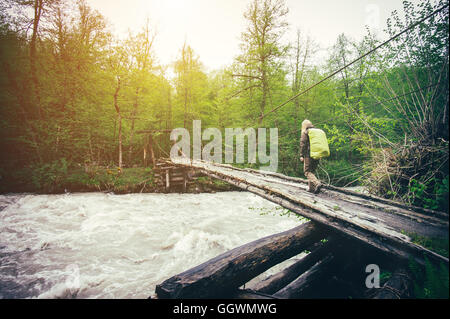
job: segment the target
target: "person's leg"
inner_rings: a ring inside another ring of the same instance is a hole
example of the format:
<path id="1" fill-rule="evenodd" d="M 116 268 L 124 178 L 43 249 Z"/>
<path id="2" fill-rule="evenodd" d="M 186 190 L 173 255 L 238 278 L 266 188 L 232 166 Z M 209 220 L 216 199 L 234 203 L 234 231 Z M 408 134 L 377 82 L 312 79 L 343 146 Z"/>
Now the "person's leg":
<path id="1" fill-rule="evenodd" d="M 309 192 L 318 193 L 320 190 L 321 186 L 322 186 L 320 181 L 318 180 L 313 172 L 317 169 L 318 163 L 319 161 L 315 160 L 311 158 L 305 158 L 304 163 L 304 173 L 308 180 L 308 190 Z"/>
<path id="2" fill-rule="evenodd" d="M 319 179 L 318 180 L 314 174 L 314 182 L 315 186 L 314 193 L 319 193 L 322 186 L 322 184 Z M 311 163 L 310 168 L 311 166 L 311 171 L 314 172 L 317 170 L 319 162 L 319 160 L 317 160 L 311 159 Z"/>
<path id="3" fill-rule="evenodd" d="M 306 176 L 308 180 L 308 184 L 309 186 L 308 191 L 312 192 L 316 192 L 318 187 L 321 185 L 320 181 L 318 180 L 314 174 L 315 173 L 309 172 L 305 172 L 305 176 Z"/>
<path id="4" fill-rule="evenodd" d="M 317 168 L 317 164 L 315 160 L 308 157 L 304 159 L 304 174 L 308 180 L 308 192 L 315 192 L 317 187 L 320 183 L 316 177 L 313 172 Z"/>

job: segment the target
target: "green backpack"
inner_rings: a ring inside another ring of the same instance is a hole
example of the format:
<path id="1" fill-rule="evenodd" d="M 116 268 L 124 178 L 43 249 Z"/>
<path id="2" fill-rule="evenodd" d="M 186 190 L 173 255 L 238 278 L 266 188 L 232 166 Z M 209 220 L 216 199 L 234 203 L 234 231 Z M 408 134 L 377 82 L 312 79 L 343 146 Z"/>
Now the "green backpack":
<path id="1" fill-rule="evenodd" d="M 318 159 L 324 158 L 330 156 L 330 153 L 328 144 L 325 132 L 323 130 L 316 128 L 310 128 L 309 130 L 308 128 L 308 133 L 310 144 L 310 157 L 317 160 Z"/>

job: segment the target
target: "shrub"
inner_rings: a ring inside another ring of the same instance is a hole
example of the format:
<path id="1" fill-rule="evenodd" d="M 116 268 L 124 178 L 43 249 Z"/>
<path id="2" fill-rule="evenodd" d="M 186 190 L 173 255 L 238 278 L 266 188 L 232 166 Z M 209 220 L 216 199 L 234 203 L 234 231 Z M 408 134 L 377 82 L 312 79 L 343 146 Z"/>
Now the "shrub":
<path id="1" fill-rule="evenodd" d="M 414 280 L 414 294 L 416 298 L 449 299 L 449 269 L 442 263 L 438 266 L 433 265 L 428 259 L 425 259 L 425 264 L 424 269 L 418 265 L 414 260 L 410 260 L 409 267 L 412 273 Z"/>

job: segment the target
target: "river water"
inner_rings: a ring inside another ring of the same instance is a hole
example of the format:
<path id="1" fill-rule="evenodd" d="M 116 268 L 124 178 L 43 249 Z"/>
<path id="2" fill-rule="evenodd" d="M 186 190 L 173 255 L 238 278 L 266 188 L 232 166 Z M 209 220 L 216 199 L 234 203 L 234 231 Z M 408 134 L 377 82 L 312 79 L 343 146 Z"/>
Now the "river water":
<path id="1" fill-rule="evenodd" d="M 255 195 L 245 192 L 224 192 L 211 194 L 135 194 L 119 195 L 100 193 L 84 193 L 53 195 L 0 195 L 0 298 L 146 298 L 154 294 L 155 285 L 164 280 L 233 248 L 265 236 L 293 228 L 303 222 L 294 216 L 282 216 L 280 207 Z"/>

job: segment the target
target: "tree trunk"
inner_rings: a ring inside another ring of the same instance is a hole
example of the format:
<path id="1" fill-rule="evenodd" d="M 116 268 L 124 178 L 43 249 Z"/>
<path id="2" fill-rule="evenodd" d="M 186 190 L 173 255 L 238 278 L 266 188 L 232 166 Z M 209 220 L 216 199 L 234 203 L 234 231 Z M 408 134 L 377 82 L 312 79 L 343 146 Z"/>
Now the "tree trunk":
<path id="1" fill-rule="evenodd" d="M 187 126 L 187 104 L 188 94 L 188 90 L 189 89 L 185 88 L 184 97 L 184 127 L 186 130 Z"/>
<path id="2" fill-rule="evenodd" d="M 156 286 L 156 292 L 159 298 L 209 298 L 229 296 L 239 287 L 276 264 L 298 254 L 308 247 L 326 236 L 325 230 L 310 221 L 291 230 L 254 241 L 231 250 L 187 271 L 168 279 L 161 284 Z"/>
<path id="3" fill-rule="evenodd" d="M 153 139 L 152 135 L 149 135 L 149 145 L 148 143 L 149 147 L 150 153 L 153 166 L 154 167 L 156 167 L 156 162 L 153 146 Z"/>
<path id="4" fill-rule="evenodd" d="M 38 30 L 40 19 L 42 14 L 43 6 L 43 0 L 34 0 L 34 11 L 33 28 L 31 40 L 30 45 L 30 65 L 31 77 L 33 85 L 34 95 L 35 93 L 35 100 L 38 117 L 40 119 L 42 119 L 41 109 L 40 102 L 40 98 L 39 81 L 37 76 L 36 63 L 36 50 L 37 52 L 36 46 L 38 34 Z"/>
<path id="5" fill-rule="evenodd" d="M 335 246 L 329 241 L 326 243 L 316 243 L 313 247 L 311 252 L 307 255 L 292 265 L 285 269 L 271 276 L 249 288 L 258 292 L 269 294 L 273 294 L 285 287 L 292 282 L 298 277 L 309 269 L 323 258 L 332 251 L 331 247 Z"/>
<path id="6" fill-rule="evenodd" d="M 323 282 L 326 282 L 326 277 L 331 277 L 333 273 L 333 267 L 332 267 L 334 259 L 334 254 L 330 253 L 327 256 L 318 262 L 312 267 L 304 273 L 297 279 L 293 282 L 276 293 L 275 292 L 274 297 L 285 299 L 305 298 L 312 297 L 317 297 L 317 294 L 320 294 L 321 287 Z"/>
<path id="7" fill-rule="evenodd" d="M 122 118 L 119 106 L 118 105 L 118 95 L 121 88 L 120 76 L 117 80 L 117 85 L 114 96 L 114 104 L 116 111 L 118 115 L 118 132 L 119 152 L 119 168 L 121 169 L 123 164 L 122 161 Z"/>
<path id="8" fill-rule="evenodd" d="M 136 88 L 135 97 L 135 101 L 133 110 L 131 118 L 132 123 L 131 124 L 130 137 L 129 142 L 130 144 L 129 149 L 128 160 L 130 166 L 132 161 L 133 141 L 135 125 L 135 120 L 137 113 L 138 106 L 139 88 Z"/>
<path id="9" fill-rule="evenodd" d="M 121 170 L 123 165 L 122 156 L 122 118 L 120 113 L 118 113 L 118 124 L 119 122 L 118 128 L 118 132 L 119 150 L 119 167 Z"/>

